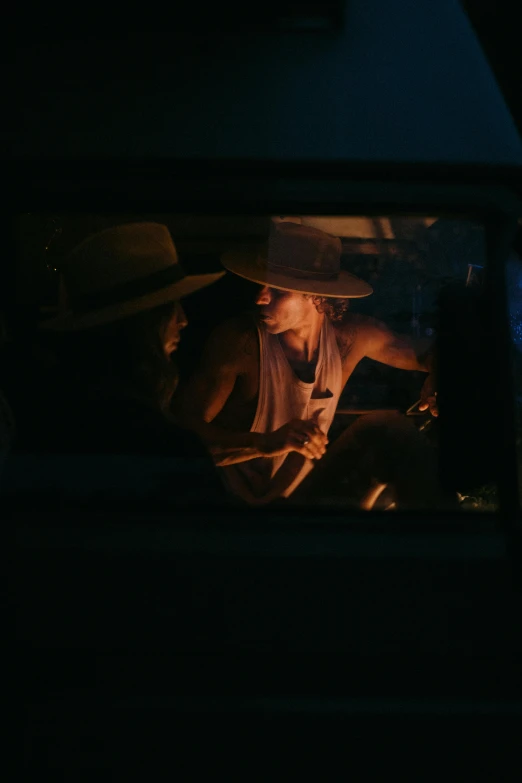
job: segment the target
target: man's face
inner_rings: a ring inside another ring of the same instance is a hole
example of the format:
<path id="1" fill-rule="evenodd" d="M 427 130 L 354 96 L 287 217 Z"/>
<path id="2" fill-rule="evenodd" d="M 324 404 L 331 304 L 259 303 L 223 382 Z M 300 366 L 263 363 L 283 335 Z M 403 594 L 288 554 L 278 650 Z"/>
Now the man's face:
<path id="1" fill-rule="evenodd" d="M 172 316 L 164 331 L 163 338 L 163 346 L 166 356 L 169 357 L 173 352 L 177 350 L 181 337 L 180 331 L 187 325 L 187 319 L 184 311 L 180 303 L 176 302 Z"/>
<path id="2" fill-rule="evenodd" d="M 267 286 L 260 288 L 255 303 L 259 308 L 258 317 L 265 325 L 267 331 L 273 334 L 278 334 L 290 330 L 299 328 L 309 323 L 316 309 L 311 300 L 306 298 L 303 294 L 276 289 Z"/>

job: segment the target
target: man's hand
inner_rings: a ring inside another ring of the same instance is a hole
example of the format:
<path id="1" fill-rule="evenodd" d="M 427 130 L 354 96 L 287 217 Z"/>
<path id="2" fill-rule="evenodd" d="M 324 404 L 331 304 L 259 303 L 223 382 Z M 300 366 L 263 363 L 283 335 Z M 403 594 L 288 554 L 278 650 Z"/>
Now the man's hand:
<path id="1" fill-rule="evenodd" d="M 296 419 L 292 420 L 274 432 L 265 434 L 261 451 L 266 456 L 276 456 L 286 454 L 290 452 L 296 452 L 309 459 L 319 460 L 325 453 L 328 438 L 318 426 L 315 414 L 311 419 L 305 420 Z"/>
<path id="2" fill-rule="evenodd" d="M 437 395 L 435 378 L 432 372 L 429 374 L 423 385 L 421 392 L 421 400 L 419 404 L 419 411 L 424 411 L 429 409 L 430 413 L 436 418 L 439 414 L 437 403 Z"/>

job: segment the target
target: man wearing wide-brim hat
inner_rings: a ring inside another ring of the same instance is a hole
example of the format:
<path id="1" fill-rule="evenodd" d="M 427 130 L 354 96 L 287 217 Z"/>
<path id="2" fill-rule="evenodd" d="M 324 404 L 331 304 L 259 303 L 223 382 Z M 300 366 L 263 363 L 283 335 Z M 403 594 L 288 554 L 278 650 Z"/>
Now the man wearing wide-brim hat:
<path id="1" fill-rule="evenodd" d="M 367 461 L 372 484 L 395 483 L 403 507 L 429 503 L 437 497 L 433 461 L 427 469 L 427 445 L 409 420 L 399 415 L 370 415 L 362 418 L 327 453 L 328 433 L 344 386 L 361 359 L 367 357 L 397 368 L 429 372 L 428 360 L 417 355 L 409 339 L 397 336 L 377 320 L 345 314 L 347 300 L 371 295 L 373 289 L 364 281 L 341 269 L 341 239 L 319 229 L 296 222 L 272 222 L 267 246 L 224 254 L 222 262 L 227 270 L 259 285 L 256 317 L 244 316 L 224 322 L 210 337 L 199 371 L 188 388 L 183 405 L 183 415 L 207 443 L 232 493 L 252 506 L 284 498 L 308 501 L 333 480 L 348 453 L 359 464 Z M 435 399 L 426 383 L 422 409 L 430 408 L 436 416 Z"/>

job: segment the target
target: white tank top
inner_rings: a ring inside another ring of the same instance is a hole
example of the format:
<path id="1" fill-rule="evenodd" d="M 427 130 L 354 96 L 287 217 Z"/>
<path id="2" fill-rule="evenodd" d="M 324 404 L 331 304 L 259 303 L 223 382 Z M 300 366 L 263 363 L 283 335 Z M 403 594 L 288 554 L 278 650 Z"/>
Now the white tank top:
<path id="1" fill-rule="evenodd" d="M 250 432 L 266 433 L 275 431 L 292 419 L 310 419 L 315 412 L 319 427 L 327 434 L 332 422 L 342 389 L 342 366 L 334 330 L 329 320 L 325 316 L 320 334 L 319 349 L 314 382 L 308 383 L 300 380 L 288 362 L 277 335 L 268 333 L 263 325 L 257 325 L 260 353 L 258 402 L 254 420 Z M 231 492 L 252 505 L 263 504 L 270 490 L 272 479 L 289 455 L 262 457 L 221 468 L 225 482 Z M 292 483 L 292 492 L 315 465 L 312 460 L 305 460 L 303 466 Z"/>

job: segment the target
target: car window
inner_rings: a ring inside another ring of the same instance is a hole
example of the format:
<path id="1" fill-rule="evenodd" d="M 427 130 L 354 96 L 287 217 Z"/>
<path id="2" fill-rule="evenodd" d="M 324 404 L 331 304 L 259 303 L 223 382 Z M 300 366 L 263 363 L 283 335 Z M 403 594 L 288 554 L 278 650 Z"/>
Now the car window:
<path id="1" fill-rule="evenodd" d="M 497 508 L 496 484 L 482 476 L 445 487 L 440 484 L 437 356 L 441 293 L 450 285 L 464 291 L 479 291 L 484 286 L 486 259 L 483 226 L 476 220 L 460 216 L 356 215 L 196 215 L 34 214 L 20 215 L 18 279 L 41 327 L 75 305 L 73 292 L 67 290 L 72 250 L 87 238 L 118 226 L 157 224 L 168 230 L 184 272 L 189 276 L 227 273 L 181 300 L 187 322 L 176 350 L 168 359 L 176 366 L 176 390 L 167 411 L 172 423 L 191 432 L 209 458 L 229 501 L 238 506 L 352 508 L 372 510 L 427 509 L 490 511 Z M 53 373 L 65 356 L 87 356 L 82 347 L 90 329 L 71 330 L 66 334 L 36 329 L 31 359 Z M 512 262 L 511 315 L 517 357 L 522 347 L 522 288 L 519 258 Z M 144 424 L 137 407 L 128 406 L 124 451 L 130 449 L 129 429 L 144 440 Z M 47 419 L 46 441 L 54 440 L 51 408 L 42 405 L 39 415 L 31 404 L 31 414 Z M 142 296 L 131 287 L 124 288 L 118 303 L 124 307 Z M 22 419 L 25 415 L 13 376 L 10 400 Z M 78 429 L 77 450 L 82 454 L 84 431 Z M 69 347 L 60 360 L 56 345 L 61 341 Z M 84 414 L 91 433 L 97 418 Z M 191 441 L 190 454 L 200 453 Z M 152 430 L 159 426 L 150 416 Z"/>

